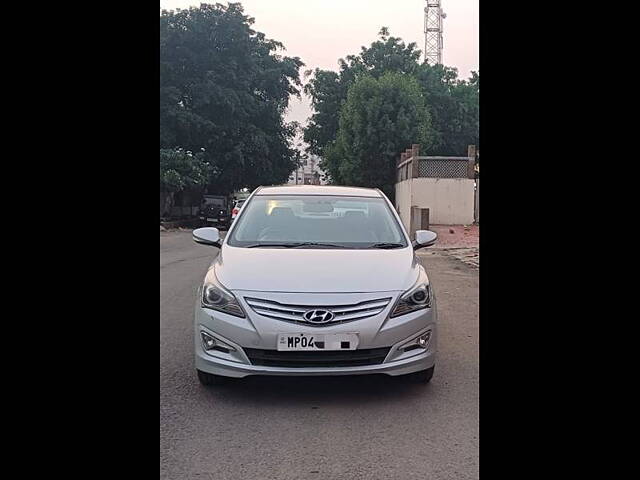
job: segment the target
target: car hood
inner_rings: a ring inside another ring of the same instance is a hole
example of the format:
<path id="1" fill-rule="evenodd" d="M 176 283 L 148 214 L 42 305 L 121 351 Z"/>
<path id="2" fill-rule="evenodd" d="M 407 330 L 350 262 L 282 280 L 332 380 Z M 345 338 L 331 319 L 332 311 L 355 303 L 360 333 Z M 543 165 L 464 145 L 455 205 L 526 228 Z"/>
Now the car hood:
<path id="1" fill-rule="evenodd" d="M 349 249 L 320 249 L 244 248 L 232 247 L 225 244 L 211 267 L 215 269 L 216 278 L 229 290 L 245 290 L 283 292 L 332 293 L 392 291 L 406 290 L 411 287 L 417 279 L 420 267 L 412 248 L 359 250 Z"/>

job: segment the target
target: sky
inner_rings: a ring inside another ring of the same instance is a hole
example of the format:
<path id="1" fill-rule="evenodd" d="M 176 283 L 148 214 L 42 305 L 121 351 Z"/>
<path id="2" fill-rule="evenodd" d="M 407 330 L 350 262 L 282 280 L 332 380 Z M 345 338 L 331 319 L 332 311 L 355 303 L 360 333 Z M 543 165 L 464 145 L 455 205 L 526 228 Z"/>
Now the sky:
<path id="1" fill-rule="evenodd" d="M 299 56 L 305 64 L 302 71 L 316 68 L 338 70 L 338 58 L 343 58 L 350 54 L 359 54 L 361 46 L 367 46 L 377 39 L 377 34 L 382 26 L 388 27 L 391 35 L 402 38 L 407 43 L 416 42 L 421 51 L 424 47 L 424 14 L 425 0 L 239 0 L 247 14 L 255 19 L 253 29 L 262 32 L 269 38 L 282 42 L 286 48 L 285 56 Z M 479 0 L 441 0 L 446 17 L 443 21 L 444 37 L 443 64 L 457 68 L 460 78 L 468 78 L 471 71 L 479 71 Z M 294 120 L 304 125 L 311 112 L 309 99 L 302 94 L 302 100 L 292 98 L 286 118 L 288 122 Z M 228 3 L 222 0 L 203 1 L 185 0 L 160 0 L 161 9 L 186 8 L 204 3 Z"/>

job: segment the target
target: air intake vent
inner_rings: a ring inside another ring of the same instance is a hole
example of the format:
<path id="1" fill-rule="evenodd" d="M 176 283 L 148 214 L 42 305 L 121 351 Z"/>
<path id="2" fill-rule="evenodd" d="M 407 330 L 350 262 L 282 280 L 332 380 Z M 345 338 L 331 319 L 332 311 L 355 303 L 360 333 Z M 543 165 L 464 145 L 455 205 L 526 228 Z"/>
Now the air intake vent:
<path id="1" fill-rule="evenodd" d="M 304 352 L 288 351 L 266 350 L 246 348 L 243 349 L 253 365 L 292 368 L 315 367 L 344 367 L 357 366 L 378 365 L 382 363 L 388 354 L 390 347 L 366 349 L 348 351 Z"/>

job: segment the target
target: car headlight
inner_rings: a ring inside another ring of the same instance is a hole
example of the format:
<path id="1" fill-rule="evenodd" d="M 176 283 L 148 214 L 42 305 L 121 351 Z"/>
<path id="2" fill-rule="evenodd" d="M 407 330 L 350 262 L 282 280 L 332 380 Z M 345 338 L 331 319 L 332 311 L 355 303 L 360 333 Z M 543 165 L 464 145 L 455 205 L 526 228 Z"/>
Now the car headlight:
<path id="1" fill-rule="evenodd" d="M 400 297 L 391 313 L 390 317 L 395 317 L 419 310 L 429 308 L 431 307 L 433 294 L 426 274 L 421 276 L 417 284 Z"/>
<path id="2" fill-rule="evenodd" d="M 204 284 L 202 290 L 201 305 L 202 307 L 219 311 L 242 318 L 244 318 L 246 314 L 233 294 L 227 290 L 215 279 L 215 275 L 210 275 Z"/>

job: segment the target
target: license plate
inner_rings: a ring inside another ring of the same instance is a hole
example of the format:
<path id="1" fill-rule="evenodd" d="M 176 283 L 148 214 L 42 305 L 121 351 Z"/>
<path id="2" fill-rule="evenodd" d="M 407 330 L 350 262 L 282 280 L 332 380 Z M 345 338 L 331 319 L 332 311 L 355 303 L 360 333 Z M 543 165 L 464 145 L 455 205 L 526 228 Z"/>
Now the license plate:
<path id="1" fill-rule="evenodd" d="M 300 333 L 296 334 L 278 334 L 277 351 L 322 351 L 345 350 L 355 350 L 359 343 L 358 335 L 354 333 L 326 334 L 315 334 Z"/>
<path id="2" fill-rule="evenodd" d="M 218 219 L 212 218 L 207 218 L 207 221 L 210 222 L 218 222 Z"/>

